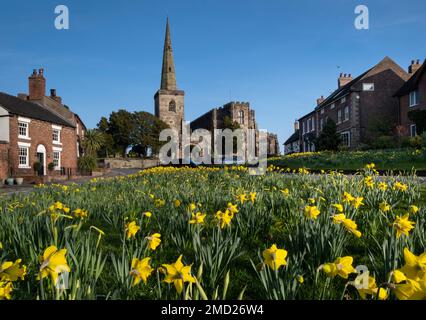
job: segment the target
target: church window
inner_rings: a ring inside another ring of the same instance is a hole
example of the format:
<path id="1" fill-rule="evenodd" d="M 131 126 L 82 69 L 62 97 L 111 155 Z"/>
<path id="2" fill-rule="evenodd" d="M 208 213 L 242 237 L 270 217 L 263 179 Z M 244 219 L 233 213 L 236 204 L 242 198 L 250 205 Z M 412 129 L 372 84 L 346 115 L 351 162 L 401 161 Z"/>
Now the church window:
<path id="1" fill-rule="evenodd" d="M 242 110 L 241 109 L 238 113 L 238 121 L 240 124 L 244 124 L 244 111 Z"/>
<path id="2" fill-rule="evenodd" d="M 173 99 L 169 104 L 169 111 L 174 112 L 176 112 L 176 103 Z"/>

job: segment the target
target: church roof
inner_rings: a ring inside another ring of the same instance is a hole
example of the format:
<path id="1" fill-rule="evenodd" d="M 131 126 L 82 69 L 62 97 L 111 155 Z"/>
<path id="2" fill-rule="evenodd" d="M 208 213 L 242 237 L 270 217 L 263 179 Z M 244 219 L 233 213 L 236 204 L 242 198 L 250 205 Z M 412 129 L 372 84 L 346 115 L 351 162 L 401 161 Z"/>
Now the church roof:
<path id="1" fill-rule="evenodd" d="M 167 17 L 166 33 L 164 46 L 163 61 L 162 69 L 161 90 L 176 90 L 177 88 L 174 62 L 172 45 L 170 31 L 170 27 L 169 20 Z"/>

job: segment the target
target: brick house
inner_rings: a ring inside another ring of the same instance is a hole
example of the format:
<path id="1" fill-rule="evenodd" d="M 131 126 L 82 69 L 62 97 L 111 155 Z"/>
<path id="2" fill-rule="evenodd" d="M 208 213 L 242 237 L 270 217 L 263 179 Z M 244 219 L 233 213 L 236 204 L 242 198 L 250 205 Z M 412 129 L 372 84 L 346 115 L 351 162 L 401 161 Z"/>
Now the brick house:
<path id="1" fill-rule="evenodd" d="M 284 143 L 284 155 L 287 155 L 300 152 L 300 135 L 299 122 L 295 120 L 294 128 L 294 132 Z"/>
<path id="2" fill-rule="evenodd" d="M 36 176 L 66 176 L 77 173 L 77 160 L 81 153 L 81 144 L 86 128 L 80 117 L 72 112 L 67 106 L 62 103 L 62 99 L 56 95 L 56 90 L 52 89 L 49 96 L 45 96 L 46 81 L 43 70 L 34 70 L 29 79 L 29 94 L 20 94 L 16 97 L 0 92 L 0 179 L 4 180 L 10 176 L 21 177 L 28 182 L 40 181 Z M 35 173 L 34 164 L 39 162 L 41 166 Z M 49 163 L 53 163 L 53 170 L 48 170 Z"/>
<path id="3" fill-rule="evenodd" d="M 384 127 L 392 129 L 399 125 L 399 103 L 394 94 L 409 78 L 409 74 L 404 70 L 389 57 L 385 57 L 381 62 L 354 79 L 351 74 L 340 74 L 338 81 L 338 89 L 326 98 L 322 97 L 317 100 L 317 107 L 311 112 L 299 119 L 300 127 L 299 138 L 302 152 L 315 151 L 314 139 L 319 136 L 328 118 L 336 123 L 338 132 L 342 137 L 342 144 L 349 149 L 357 149 L 363 144 L 370 145 L 380 135 L 379 128 Z"/>
<path id="4" fill-rule="evenodd" d="M 400 121 L 399 134 L 403 136 L 414 136 L 417 134 L 416 125 L 409 119 L 408 114 L 410 111 L 419 110 L 426 110 L 426 61 L 421 65 L 420 60 L 414 61 L 414 59 L 409 67 L 409 73 L 411 77 L 408 80 L 398 91 L 395 96 L 399 99 L 399 113 Z"/>

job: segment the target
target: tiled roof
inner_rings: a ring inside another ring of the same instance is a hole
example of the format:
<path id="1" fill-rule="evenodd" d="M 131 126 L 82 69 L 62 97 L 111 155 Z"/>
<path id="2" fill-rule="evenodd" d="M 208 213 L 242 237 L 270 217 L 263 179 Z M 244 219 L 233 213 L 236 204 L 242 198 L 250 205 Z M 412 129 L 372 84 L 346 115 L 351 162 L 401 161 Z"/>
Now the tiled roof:
<path id="1" fill-rule="evenodd" d="M 426 59 L 421 68 L 403 85 L 395 95 L 396 96 L 402 96 L 407 95 L 411 92 L 417 89 L 420 81 L 425 73 L 426 69 Z"/>
<path id="2" fill-rule="evenodd" d="M 298 141 L 299 141 L 299 134 L 300 130 L 295 130 L 297 131 L 290 136 L 290 138 L 283 144 L 285 145 Z"/>
<path id="3" fill-rule="evenodd" d="M 63 119 L 47 109 L 35 103 L 28 101 L 23 100 L 17 97 L 12 96 L 5 93 L 0 92 L 0 106 L 6 109 L 9 113 L 21 116 L 44 121 L 65 126 L 70 127 L 74 127 L 74 125 Z"/>

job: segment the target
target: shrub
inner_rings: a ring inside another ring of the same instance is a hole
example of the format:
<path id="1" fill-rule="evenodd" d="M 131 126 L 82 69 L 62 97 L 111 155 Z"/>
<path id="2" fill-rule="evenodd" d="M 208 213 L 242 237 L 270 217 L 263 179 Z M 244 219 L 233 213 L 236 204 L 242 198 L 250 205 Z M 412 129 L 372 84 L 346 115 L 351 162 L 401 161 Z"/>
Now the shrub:
<path id="1" fill-rule="evenodd" d="M 81 170 L 93 170 L 97 168 L 97 158 L 91 155 L 86 155 L 78 159 L 78 168 Z"/>
<path id="2" fill-rule="evenodd" d="M 389 149 L 396 148 L 397 146 L 397 144 L 393 136 L 380 136 L 380 137 L 376 139 L 373 143 L 372 147 L 376 149 Z"/>
<path id="3" fill-rule="evenodd" d="M 50 163 L 49 163 L 47 167 L 49 171 L 53 171 L 55 166 L 54 167 L 54 163 L 52 162 Z"/>
<path id="4" fill-rule="evenodd" d="M 423 140 L 421 136 L 414 136 L 416 137 L 411 137 L 409 140 L 410 147 L 415 148 L 417 149 L 422 148 Z"/>

